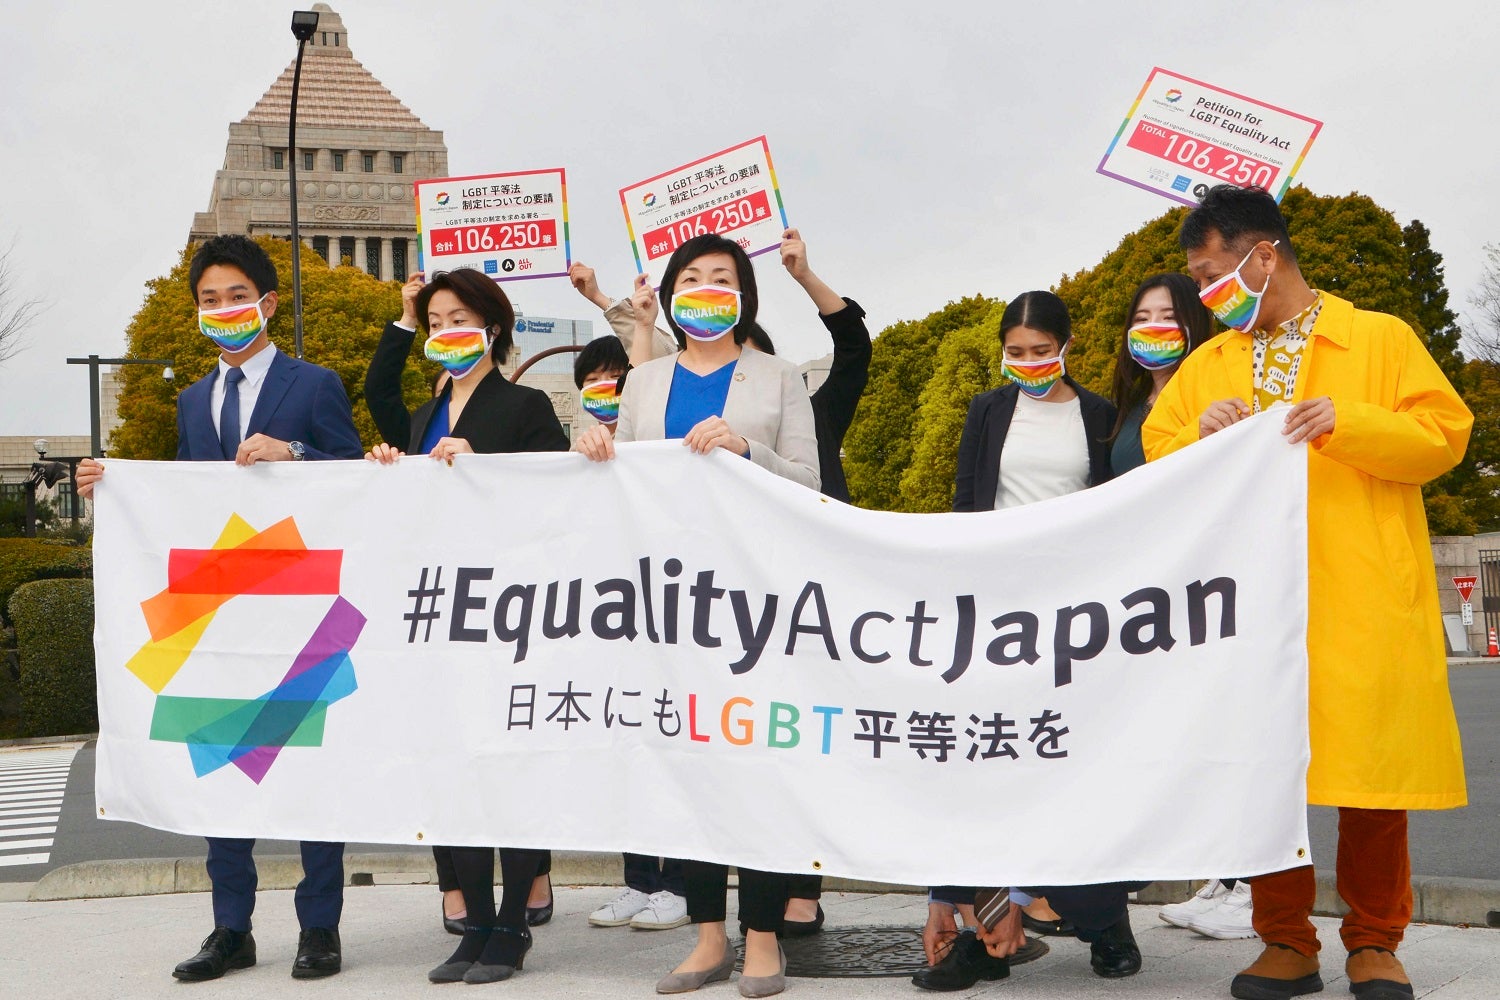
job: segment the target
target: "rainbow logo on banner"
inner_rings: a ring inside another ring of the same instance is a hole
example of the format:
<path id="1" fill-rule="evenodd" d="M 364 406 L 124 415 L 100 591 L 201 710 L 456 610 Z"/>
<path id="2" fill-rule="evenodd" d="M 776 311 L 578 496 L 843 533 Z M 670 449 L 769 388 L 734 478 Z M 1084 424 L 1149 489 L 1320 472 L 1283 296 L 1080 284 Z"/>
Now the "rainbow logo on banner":
<path id="1" fill-rule="evenodd" d="M 1186 352 L 1186 339 L 1181 328 L 1174 324 L 1142 324 L 1131 328 L 1127 335 L 1130 354 L 1143 367 L 1149 370 L 1166 368 L 1180 360 Z"/>
<path id="2" fill-rule="evenodd" d="M 141 605 L 151 637 L 125 666 L 157 695 L 149 736 L 153 740 L 186 744 L 195 773 L 201 778 L 231 763 L 258 785 L 285 747 L 321 747 L 328 706 L 358 690 L 350 654 L 366 622 L 365 616 L 339 594 L 343 551 L 307 549 L 292 517 L 259 531 L 234 514 L 210 549 L 171 549 L 168 560 L 168 587 Z M 329 608 L 277 687 L 255 698 L 180 697 L 162 692 L 187 663 L 220 608 L 234 599 L 248 596 L 333 597 Z"/>
<path id="3" fill-rule="evenodd" d="M 676 294 L 672 301 L 672 317 L 677 326 L 688 336 L 701 340 L 716 340 L 727 334 L 740 320 L 740 293 L 736 290 L 721 286 L 700 286 Z"/>
<path id="4" fill-rule="evenodd" d="M 258 301 L 244 306 L 213 310 L 199 311 L 199 324 L 201 332 L 229 353 L 236 353 L 249 345 L 264 329 Z"/>

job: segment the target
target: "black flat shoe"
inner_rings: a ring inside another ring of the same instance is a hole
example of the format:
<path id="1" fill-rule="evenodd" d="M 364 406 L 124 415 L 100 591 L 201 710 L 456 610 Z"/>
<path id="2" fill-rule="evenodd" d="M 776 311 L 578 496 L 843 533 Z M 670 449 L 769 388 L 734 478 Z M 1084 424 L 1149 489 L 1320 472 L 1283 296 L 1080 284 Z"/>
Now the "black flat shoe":
<path id="1" fill-rule="evenodd" d="M 524 960 L 534 941 L 528 928 L 515 928 L 496 926 L 492 930 L 481 955 L 463 976 L 463 982 L 470 984 L 479 984 L 496 982 L 508 979 L 523 968 Z"/>
<path id="2" fill-rule="evenodd" d="M 549 897 L 547 903 L 539 907 L 526 906 L 525 916 L 528 926 L 540 926 L 549 922 L 554 913 L 554 898 L 549 872 L 547 879 Z"/>
<path id="3" fill-rule="evenodd" d="M 450 934 L 460 936 L 464 933 L 466 916 L 455 918 L 448 915 L 445 906 L 441 908 L 442 917 L 442 924 L 445 931 Z"/>
<path id="4" fill-rule="evenodd" d="M 292 977 L 298 979 L 320 978 L 337 974 L 341 969 L 341 944 L 338 929 L 308 928 L 302 930 L 299 937 L 298 950 L 292 968 Z"/>
<path id="5" fill-rule="evenodd" d="M 783 924 L 782 937 L 789 938 L 811 936 L 821 931 L 825 921 L 825 914 L 820 904 L 817 905 L 815 918 L 811 921 L 802 921 L 784 920 Z"/>
<path id="6" fill-rule="evenodd" d="M 1022 910 L 1022 925 L 1025 930 L 1039 935 L 1076 937 L 1076 928 L 1068 921 L 1063 919 L 1051 920 L 1041 920 L 1033 917 Z"/>
<path id="7" fill-rule="evenodd" d="M 1091 966 L 1096 974 L 1105 978 L 1122 978 L 1138 973 L 1142 966 L 1142 959 L 1127 915 L 1114 925 L 1099 932 L 1097 939 L 1091 943 Z"/>
<path id="8" fill-rule="evenodd" d="M 912 977 L 912 984 L 925 990 L 948 992 L 968 989 L 981 981 L 998 981 L 1010 975 L 1010 960 L 991 956 L 972 930 L 964 930 L 958 934 L 942 959 L 937 965 L 921 970 Z"/>
<path id="9" fill-rule="evenodd" d="M 202 943 L 200 951 L 193 957 L 177 965 L 172 974 L 175 979 L 188 982 L 205 981 L 220 978 L 227 970 L 251 967 L 256 964 L 256 949 L 253 937 L 249 932 L 238 932 L 225 927 L 216 927 Z"/>

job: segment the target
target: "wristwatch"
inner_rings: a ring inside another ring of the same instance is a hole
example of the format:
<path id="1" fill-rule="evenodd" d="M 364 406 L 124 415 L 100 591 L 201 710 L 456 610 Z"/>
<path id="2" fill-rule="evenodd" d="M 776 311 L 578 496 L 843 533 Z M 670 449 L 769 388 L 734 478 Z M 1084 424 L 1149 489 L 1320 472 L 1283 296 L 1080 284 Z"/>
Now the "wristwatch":
<path id="1" fill-rule="evenodd" d="M 293 461 L 303 461 L 305 458 L 305 446 L 299 441 L 290 441 L 287 445 L 292 457 Z"/>

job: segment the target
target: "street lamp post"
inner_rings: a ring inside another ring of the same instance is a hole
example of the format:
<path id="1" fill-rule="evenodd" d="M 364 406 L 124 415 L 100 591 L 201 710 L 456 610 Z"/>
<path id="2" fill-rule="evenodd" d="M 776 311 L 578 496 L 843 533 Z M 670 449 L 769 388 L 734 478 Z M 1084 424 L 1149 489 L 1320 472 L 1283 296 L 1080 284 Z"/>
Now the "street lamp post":
<path id="1" fill-rule="evenodd" d="M 298 189 L 296 169 L 298 154 L 296 143 L 296 119 L 298 95 L 303 56 L 306 43 L 312 36 L 318 23 L 319 13 L 315 11 L 297 11 L 292 14 L 291 29 L 298 42 L 289 113 L 288 155 L 292 257 L 294 341 L 295 356 L 299 360 L 303 358 L 303 315 L 300 258 L 300 238 L 298 208 Z"/>
<path id="2" fill-rule="evenodd" d="M 173 376 L 172 368 L 173 359 L 102 358 L 94 353 L 86 357 L 65 359 L 68 364 L 89 365 L 90 389 L 91 457 L 96 458 L 102 457 L 99 369 L 101 365 L 115 365 L 144 364 L 163 366 L 163 379 L 171 380 Z"/>

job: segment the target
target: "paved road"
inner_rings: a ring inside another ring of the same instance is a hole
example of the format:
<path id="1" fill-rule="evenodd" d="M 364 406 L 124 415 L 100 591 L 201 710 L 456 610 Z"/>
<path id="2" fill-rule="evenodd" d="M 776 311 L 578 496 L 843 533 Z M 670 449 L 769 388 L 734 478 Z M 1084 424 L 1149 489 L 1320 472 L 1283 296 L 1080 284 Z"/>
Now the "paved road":
<path id="1" fill-rule="evenodd" d="M 1412 814 L 1411 841 L 1414 874 L 1500 879 L 1500 745 L 1500 665 L 1496 666 L 1452 668 L 1450 677 L 1463 736 L 1471 803 L 1466 809 Z M 89 860 L 202 856 L 204 850 L 201 838 L 175 835 L 127 823 L 102 821 L 96 817 L 94 802 L 94 745 L 90 744 L 77 751 L 63 797 L 49 856 L 26 864 L 0 864 L 0 882 L 34 882 L 53 867 Z M 1310 822 L 1315 862 L 1321 867 L 1333 866 L 1337 812 L 1320 808 L 1311 810 Z M 267 840 L 260 849 L 267 853 L 296 854 L 295 844 Z M 350 845 L 359 851 L 410 850 L 408 846 Z M 0 857 L 5 850 L 5 829 L 0 827 Z"/>

